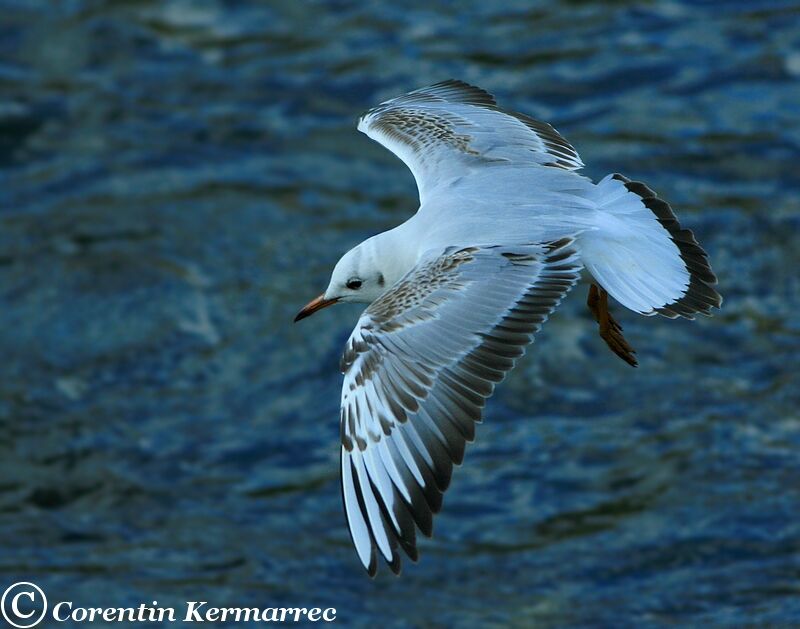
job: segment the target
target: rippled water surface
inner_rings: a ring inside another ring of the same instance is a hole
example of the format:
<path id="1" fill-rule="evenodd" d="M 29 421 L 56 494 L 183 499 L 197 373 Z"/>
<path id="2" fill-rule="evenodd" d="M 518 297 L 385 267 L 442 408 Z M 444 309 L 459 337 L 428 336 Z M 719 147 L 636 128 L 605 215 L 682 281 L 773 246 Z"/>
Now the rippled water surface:
<path id="1" fill-rule="evenodd" d="M 208 600 L 214 605 L 335 606 L 344 626 L 800 626 L 800 417 L 798 407 L 800 268 L 800 4 L 786 1 L 710 2 L 196 2 L 34 0 L 0 3 L 0 586 L 22 578 L 39 583 L 51 597 L 93 607 Z M 341 512 L 338 482 L 338 354 L 360 310 L 344 305 L 293 326 L 297 308 L 322 289 L 338 255 L 367 236 L 402 222 L 417 206 L 414 180 L 399 161 L 353 129 L 357 114 L 386 97 L 452 76 L 485 86 L 509 106 L 554 123 L 578 148 L 593 179 L 615 170 L 645 181 L 668 199 L 710 252 L 726 301 L 717 317 L 695 322 L 646 318 L 616 309 L 642 364 L 634 371 L 606 351 L 584 306 L 585 286 L 571 295 L 492 402 L 417 564 L 370 581 L 358 565 Z"/>

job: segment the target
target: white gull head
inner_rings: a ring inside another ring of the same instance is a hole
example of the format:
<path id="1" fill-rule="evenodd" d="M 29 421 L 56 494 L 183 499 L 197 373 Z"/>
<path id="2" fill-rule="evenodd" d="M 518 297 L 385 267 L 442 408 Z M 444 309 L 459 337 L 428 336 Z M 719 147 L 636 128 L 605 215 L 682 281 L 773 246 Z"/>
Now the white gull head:
<path id="1" fill-rule="evenodd" d="M 401 233 L 402 225 L 394 229 L 376 235 L 364 241 L 343 255 L 334 267 L 329 284 L 324 293 L 307 304 L 298 314 L 295 321 L 302 319 L 325 307 L 339 302 L 362 303 L 371 303 L 377 299 L 414 267 L 417 256 L 416 248 Z"/>
<path id="2" fill-rule="evenodd" d="M 343 255 L 334 267 L 329 284 L 324 294 L 324 299 L 360 303 L 372 303 L 414 267 L 416 259 L 409 259 L 409 243 L 393 229 L 376 235 L 364 241 Z"/>

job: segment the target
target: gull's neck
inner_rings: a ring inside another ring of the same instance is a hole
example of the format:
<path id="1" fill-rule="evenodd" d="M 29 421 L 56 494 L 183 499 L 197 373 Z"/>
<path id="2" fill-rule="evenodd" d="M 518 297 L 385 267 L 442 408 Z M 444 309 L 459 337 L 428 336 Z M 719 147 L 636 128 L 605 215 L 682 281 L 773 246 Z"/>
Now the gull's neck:
<path id="1" fill-rule="evenodd" d="M 385 284 L 387 288 L 391 286 L 417 265 L 419 254 L 419 246 L 420 234 L 415 234 L 409 220 L 396 227 L 372 237 L 363 243 L 364 255 L 368 256 L 370 264 L 381 270 L 385 278 Z"/>

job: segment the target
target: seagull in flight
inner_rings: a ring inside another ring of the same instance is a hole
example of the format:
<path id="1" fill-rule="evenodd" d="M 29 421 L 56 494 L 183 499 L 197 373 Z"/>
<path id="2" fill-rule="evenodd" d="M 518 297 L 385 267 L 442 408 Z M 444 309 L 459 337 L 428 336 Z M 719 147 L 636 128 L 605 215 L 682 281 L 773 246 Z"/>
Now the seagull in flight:
<path id="1" fill-rule="evenodd" d="M 299 311 L 295 322 L 339 301 L 368 303 L 345 346 L 340 368 L 344 375 L 340 411 L 342 495 L 347 522 L 358 557 L 370 576 L 374 576 L 381 557 L 397 575 L 401 567 L 400 549 L 417 561 L 416 531 L 431 537 L 433 515 L 439 511 L 454 467 L 462 462 L 466 443 L 472 441 L 486 401 L 522 355 L 536 332 L 586 270 L 591 278 L 587 304 L 609 349 L 634 367 L 636 354 L 609 311 L 609 298 L 641 315 L 692 318 L 722 304 L 707 256 L 690 231 L 681 227 L 670 206 L 646 185 L 612 173 L 596 183 L 576 172 L 584 166 L 576 150 L 549 124 L 500 107 L 490 93 L 458 80 L 448 80 L 393 98 L 364 113 L 357 128 L 400 158 L 412 170 L 421 202 L 416 214 L 400 225 L 366 240 L 343 255 L 335 266 L 327 290 Z"/>

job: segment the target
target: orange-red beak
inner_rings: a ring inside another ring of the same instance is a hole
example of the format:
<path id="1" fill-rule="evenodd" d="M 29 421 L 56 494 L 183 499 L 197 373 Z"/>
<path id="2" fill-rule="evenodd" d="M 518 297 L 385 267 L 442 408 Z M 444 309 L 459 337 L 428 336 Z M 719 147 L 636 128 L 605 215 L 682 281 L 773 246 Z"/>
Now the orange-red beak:
<path id="1" fill-rule="evenodd" d="M 336 303 L 337 303 L 338 299 L 330 299 L 326 300 L 323 293 L 308 303 L 299 311 L 294 320 L 295 323 L 307 317 L 320 310 Z"/>

